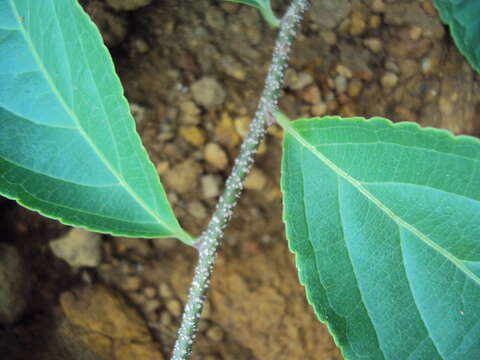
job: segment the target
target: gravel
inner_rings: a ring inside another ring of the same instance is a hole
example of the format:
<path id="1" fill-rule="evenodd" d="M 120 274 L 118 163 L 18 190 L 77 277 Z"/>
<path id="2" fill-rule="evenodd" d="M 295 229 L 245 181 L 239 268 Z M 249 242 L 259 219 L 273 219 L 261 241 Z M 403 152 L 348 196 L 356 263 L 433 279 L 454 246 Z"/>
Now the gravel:
<path id="1" fill-rule="evenodd" d="M 14 247 L 4 244 L 0 244 L 0 323 L 5 324 L 11 324 L 18 320 L 22 315 L 27 305 L 29 297 L 31 280 L 31 275 L 27 268 L 25 263 L 18 252 Z"/>
<path id="2" fill-rule="evenodd" d="M 65 236 L 50 241 L 50 247 L 52 251 L 57 257 L 62 259 L 72 266 L 77 267 L 95 267 L 99 265 L 102 259 L 101 246 L 101 239 L 100 235 L 80 228 L 73 228 Z"/>

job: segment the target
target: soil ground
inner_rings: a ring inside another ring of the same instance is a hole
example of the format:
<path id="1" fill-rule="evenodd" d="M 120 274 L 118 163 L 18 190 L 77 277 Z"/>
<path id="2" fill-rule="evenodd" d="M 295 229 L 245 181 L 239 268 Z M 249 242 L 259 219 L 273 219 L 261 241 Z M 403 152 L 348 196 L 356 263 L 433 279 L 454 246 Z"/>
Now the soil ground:
<path id="1" fill-rule="evenodd" d="M 145 146 L 158 171 L 180 222 L 193 234 L 199 234 L 208 221 L 223 182 L 228 174 L 249 120 L 253 115 L 270 59 L 275 33 L 260 17 L 255 9 L 236 4 L 202 0 L 191 1 L 159 0 L 133 11 L 116 10 L 110 5 L 116 1 L 89 0 L 81 2 L 98 25 L 111 52 Z M 422 125 L 445 128 L 457 134 L 480 135 L 480 123 L 475 116 L 480 108 L 479 78 L 454 46 L 446 28 L 440 23 L 430 0 L 314 0 L 296 44 L 280 107 L 292 118 L 339 114 L 346 116 L 382 116 L 397 121 L 415 121 Z M 74 269 L 51 253 L 48 242 L 68 231 L 67 227 L 22 208 L 10 201 L 0 199 L 0 225 L 1 241 L 15 246 L 26 261 L 32 277 L 32 296 L 22 317 L 14 324 L 0 328 L 0 345 L 4 359 L 121 359 L 123 355 L 100 355 L 90 340 L 78 345 L 79 334 L 72 336 L 65 318 L 71 321 L 69 309 L 80 307 L 68 294 L 102 296 L 102 290 L 92 295 L 86 290 L 93 284 L 115 289 L 115 295 L 140 314 L 154 340 L 155 355 L 140 359 L 169 357 L 196 258 L 193 250 L 171 239 L 146 240 L 103 237 L 103 260 L 99 266 L 89 269 Z M 255 172 L 237 206 L 231 225 L 226 231 L 193 359 L 342 359 L 324 325 L 319 322 L 305 299 L 304 290 L 298 283 L 294 259 L 287 246 L 281 219 L 281 195 L 279 188 L 281 149 L 281 130 L 273 125 L 256 159 Z M 279 14 L 286 8 L 287 1 L 273 0 L 275 9 Z"/>

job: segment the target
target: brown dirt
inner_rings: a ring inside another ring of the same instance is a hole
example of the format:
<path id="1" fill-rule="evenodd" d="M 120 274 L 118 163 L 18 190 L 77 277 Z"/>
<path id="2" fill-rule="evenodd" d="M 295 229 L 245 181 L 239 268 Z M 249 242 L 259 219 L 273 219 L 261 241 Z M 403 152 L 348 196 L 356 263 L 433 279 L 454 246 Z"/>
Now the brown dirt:
<path id="1" fill-rule="evenodd" d="M 268 66 L 275 32 L 265 24 L 254 9 L 234 4 L 203 0 L 189 1 L 163 0 L 133 12 L 116 12 L 99 0 L 82 1 L 98 24 L 111 50 L 128 99 L 133 106 L 139 131 L 152 160 L 156 165 L 181 223 L 194 234 L 200 234 L 215 206 L 215 197 L 206 197 L 202 187 L 204 178 L 225 180 L 239 146 L 240 135 L 234 126 L 253 114 Z M 338 0 L 338 11 L 331 15 L 324 6 L 331 1 L 317 0 L 306 19 L 291 62 L 293 70 L 280 106 L 291 117 L 331 114 L 371 116 L 380 115 L 396 121 L 416 121 L 426 126 L 442 127 L 457 133 L 480 134 L 480 122 L 474 118 L 480 104 L 478 77 L 458 53 L 436 16 L 430 1 L 396 1 Z M 220 254 L 193 359 L 341 359 L 324 326 L 319 323 L 305 299 L 302 287 L 298 284 L 293 257 L 288 251 L 281 220 L 281 195 L 278 188 L 281 151 L 281 130 L 272 127 L 255 165 L 267 182 L 261 190 L 246 190 L 239 203 Z M 0 200 L 2 240 L 15 245 L 30 265 L 34 278 L 33 298 L 25 314 L 18 324 L 0 329 L 0 347 L 5 349 L 6 359 L 31 359 L 31 353 L 42 359 L 79 359 L 72 347 L 57 349 L 55 325 L 62 316 L 59 303 L 60 294 L 85 282 L 102 283 L 115 288 L 142 313 L 165 357 L 170 353 L 178 325 L 180 305 L 184 302 L 195 259 L 193 250 L 169 239 L 152 241 L 105 238 L 103 263 L 94 270 L 73 270 L 50 253 L 47 242 L 67 230 L 65 226 L 21 208 L 12 202 Z M 194 100 L 190 86 L 203 77 L 215 78 L 227 96 L 222 104 L 209 107 L 196 106 L 199 113 L 187 117 L 181 108 Z M 210 142 L 220 143 L 229 160 L 227 167 L 220 169 L 205 161 L 204 146 Z M 183 186 L 164 180 L 179 175 L 193 178 Z M 311 78 L 304 87 L 295 75 L 306 74 Z M 287 1 L 273 1 L 277 11 L 284 10 Z"/>

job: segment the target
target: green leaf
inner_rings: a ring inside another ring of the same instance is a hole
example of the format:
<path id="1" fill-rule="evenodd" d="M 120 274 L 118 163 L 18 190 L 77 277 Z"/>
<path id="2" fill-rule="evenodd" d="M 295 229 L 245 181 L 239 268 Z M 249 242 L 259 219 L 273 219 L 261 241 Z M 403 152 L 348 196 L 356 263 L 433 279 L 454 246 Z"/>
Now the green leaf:
<path id="1" fill-rule="evenodd" d="M 480 1 L 464 0 L 433 0 L 443 22 L 449 25 L 452 36 L 460 52 L 464 55 L 475 70 L 480 72 Z"/>
<path id="2" fill-rule="evenodd" d="M 280 116 L 279 121 L 286 131 L 282 169 L 282 189 L 284 196 L 284 217 L 290 249 L 295 253 L 300 281 L 305 286 L 308 299 L 320 319 L 326 322 L 347 359 L 480 359 L 480 141 L 468 136 L 455 137 L 445 130 L 423 129 L 413 123 L 394 124 L 383 118 L 370 119 L 330 117 L 298 120 L 292 123 Z"/>
<path id="3" fill-rule="evenodd" d="M 97 29 L 75 0 L 1 0 L 0 5 L 0 193 L 46 216 L 58 219 L 67 224 L 86 227 L 91 230 L 119 235 L 142 237 L 177 237 L 188 243 L 193 240 L 180 227 L 168 202 L 155 170 L 142 145 L 109 54 Z"/>
<path id="4" fill-rule="evenodd" d="M 267 22 L 274 27 L 279 27 L 279 19 L 275 15 L 271 7 L 270 0 L 226 0 L 224 1 L 235 2 L 245 4 L 256 8 L 260 11 L 262 15 Z"/>

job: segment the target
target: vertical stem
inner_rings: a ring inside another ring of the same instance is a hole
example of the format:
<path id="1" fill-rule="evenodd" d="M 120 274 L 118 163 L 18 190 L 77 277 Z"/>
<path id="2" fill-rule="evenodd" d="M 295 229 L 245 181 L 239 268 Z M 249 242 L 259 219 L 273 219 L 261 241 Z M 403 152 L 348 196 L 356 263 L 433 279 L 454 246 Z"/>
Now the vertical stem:
<path id="1" fill-rule="evenodd" d="M 308 0 L 292 0 L 291 4 L 280 23 L 280 28 L 265 85 L 255 116 L 250 126 L 249 132 L 243 142 L 240 151 L 230 175 L 226 182 L 224 193 L 221 196 L 211 220 L 206 229 L 201 235 L 195 245 L 199 252 L 199 259 L 189 293 L 177 339 L 172 356 L 172 360 L 185 360 L 190 358 L 192 347 L 198 328 L 199 321 L 209 284 L 220 240 L 223 236 L 223 231 L 230 219 L 238 198 L 243 188 L 244 180 L 250 170 L 253 163 L 253 158 L 265 134 L 268 116 L 276 111 L 279 97 L 282 88 L 284 75 L 287 68 L 289 55 L 301 20 L 308 5 Z"/>

